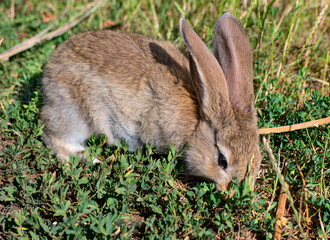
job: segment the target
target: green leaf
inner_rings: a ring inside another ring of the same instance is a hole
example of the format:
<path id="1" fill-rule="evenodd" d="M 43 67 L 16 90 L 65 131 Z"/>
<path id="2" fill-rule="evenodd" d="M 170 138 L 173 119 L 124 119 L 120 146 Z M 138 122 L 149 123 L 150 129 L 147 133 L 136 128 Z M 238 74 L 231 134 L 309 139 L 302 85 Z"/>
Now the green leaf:
<path id="1" fill-rule="evenodd" d="M 119 194 L 123 194 L 123 195 L 127 193 L 127 189 L 123 187 L 115 189 L 115 192 Z"/>

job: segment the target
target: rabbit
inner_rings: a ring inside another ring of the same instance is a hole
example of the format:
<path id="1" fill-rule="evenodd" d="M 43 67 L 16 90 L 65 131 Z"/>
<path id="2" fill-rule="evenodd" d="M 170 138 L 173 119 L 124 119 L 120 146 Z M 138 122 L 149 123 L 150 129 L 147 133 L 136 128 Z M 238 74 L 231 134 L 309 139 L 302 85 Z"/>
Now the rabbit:
<path id="1" fill-rule="evenodd" d="M 255 177 L 261 163 L 261 155 L 258 144 L 259 139 L 256 112 L 254 105 L 252 51 L 248 37 L 238 19 L 228 12 L 219 17 L 215 25 L 213 44 L 213 54 L 198 36 L 184 18 L 180 18 L 180 30 L 189 54 L 185 54 L 170 42 L 154 40 L 142 35 L 109 30 L 89 31 L 75 35 L 56 50 L 45 67 L 42 80 L 44 105 L 40 114 L 45 126 L 43 136 L 45 143 L 51 147 L 59 160 L 68 161 L 70 155 L 80 154 L 84 157 L 85 142 L 92 135 L 106 134 L 109 146 L 124 139 L 132 152 L 148 143 L 160 151 L 168 151 L 170 143 L 178 150 L 182 150 L 186 145 L 185 160 L 188 173 L 194 176 L 213 181 L 219 190 L 227 190 L 234 178 L 241 180 L 245 178 L 249 171 Z"/>

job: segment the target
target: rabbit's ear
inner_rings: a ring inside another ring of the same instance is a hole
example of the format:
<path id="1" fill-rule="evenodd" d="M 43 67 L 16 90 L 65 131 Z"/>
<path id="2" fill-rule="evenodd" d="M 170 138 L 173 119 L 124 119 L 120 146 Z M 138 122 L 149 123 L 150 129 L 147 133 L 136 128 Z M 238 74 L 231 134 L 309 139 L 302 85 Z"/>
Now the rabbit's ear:
<path id="1" fill-rule="evenodd" d="M 226 80 L 223 72 L 217 60 L 212 53 L 204 43 L 185 20 L 181 17 L 180 22 L 180 30 L 190 54 L 190 70 L 192 78 L 192 84 L 197 95 L 198 102 L 201 107 L 201 114 L 205 115 L 209 115 L 210 111 L 216 110 L 225 107 L 229 104 L 229 99 Z"/>
<path id="2" fill-rule="evenodd" d="M 237 18 L 230 14 L 226 13 L 219 17 L 216 23 L 214 32 L 213 47 L 214 55 L 220 64 L 226 77 L 230 101 L 233 107 L 245 114 L 246 113 L 251 112 L 254 100 L 253 81 L 253 55 L 249 39 L 243 27 Z"/>

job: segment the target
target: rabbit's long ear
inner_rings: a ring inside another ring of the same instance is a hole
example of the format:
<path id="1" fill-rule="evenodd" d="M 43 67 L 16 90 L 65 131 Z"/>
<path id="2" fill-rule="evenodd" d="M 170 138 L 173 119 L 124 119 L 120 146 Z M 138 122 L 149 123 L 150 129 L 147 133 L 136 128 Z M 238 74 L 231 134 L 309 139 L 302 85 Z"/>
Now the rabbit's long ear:
<path id="1" fill-rule="evenodd" d="M 204 43 L 185 20 L 181 17 L 180 22 L 180 30 L 190 54 L 190 68 L 192 79 L 192 84 L 197 95 L 198 101 L 203 115 L 209 115 L 213 111 L 226 106 L 229 104 L 229 99 L 226 80 L 223 72 L 217 60 L 212 53 Z"/>
<path id="2" fill-rule="evenodd" d="M 253 55 L 249 39 L 244 29 L 237 18 L 230 14 L 226 13 L 219 17 L 216 23 L 214 32 L 213 47 L 214 55 L 220 64 L 226 77 L 230 101 L 233 107 L 245 114 L 252 111 L 254 99 L 253 82 Z"/>

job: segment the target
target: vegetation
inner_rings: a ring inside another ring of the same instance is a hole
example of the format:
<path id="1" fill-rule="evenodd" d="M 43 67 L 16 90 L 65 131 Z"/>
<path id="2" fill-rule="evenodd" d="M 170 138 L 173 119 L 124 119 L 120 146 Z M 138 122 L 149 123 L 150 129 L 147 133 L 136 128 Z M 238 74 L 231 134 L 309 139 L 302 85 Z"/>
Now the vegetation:
<path id="1" fill-rule="evenodd" d="M 326 117 L 330 114 L 329 59 L 329 8 L 324 1 L 279 1 L 267 0 L 240 1 L 236 0 L 220 1 L 187 0 L 181 1 L 170 1 L 148 0 L 126 1 L 104 0 L 96 11 L 78 25 L 60 36 L 41 43 L 0 63 L 0 239 L 107 239 L 111 238 L 130 239 L 200 239 L 204 238 L 227 239 L 273 239 L 280 186 L 277 175 L 265 152 L 254 192 L 246 182 L 233 184 L 230 191 L 236 189 L 235 194 L 225 202 L 213 184 L 189 179 L 183 174 L 182 153 L 176 153 L 173 148 L 169 153 L 158 153 L 148 145 L 143 152 L 130 153 L 124 143 L 109 148 L 105 143 L 106 139 L 91 137 L 88 144 L 91 155 L 89 161 L 80 163 L 78 157 L 71 157 L 72 166 L 62 165 L 42 140 L 43 124 L 38 115 L 42 104 L 40 85 L 43 67 L 56 47 L 73 34 L 91 29 L 109 29 L 137 32 L 157 38 L 171 41 L 185 48 L 179 33 L 179 18 L 184 16 L 207 44 L 211 47 L 214 23 L 220 14 L 229 12 L 238 17 L 249 35 L 254 53 L 255 88 L 260 128 L 289 125 Z M 330 234 L 330 175 L 329 126 L 324 125 L 298 131 L 266 135 L 280 169 L 286 168 L 285 178 L 293 199 L 293 205 L 287 204 L 282 222 L 282 237 L 289 239 L 326 239 Z M 3 0 L 0 4 L 0 40 L 4 38 L 0 47 L 0 53 L 34 36 L 54 23 L 52 30 L 63 25 L 90 5 L 90 1 L 81 0 L 71 1 Z M 94 165 L 90 159 L 99 154 L 104 161 Z M 264 145 L 260 141 L 260 146 L 264 151 Z M 295 209 L 298 213 L 298 219 L 294 214 Z"/>

